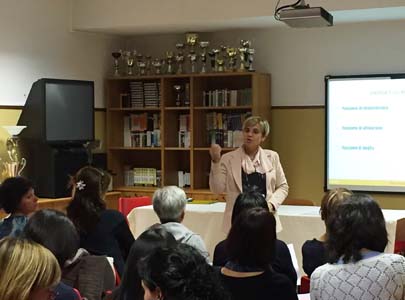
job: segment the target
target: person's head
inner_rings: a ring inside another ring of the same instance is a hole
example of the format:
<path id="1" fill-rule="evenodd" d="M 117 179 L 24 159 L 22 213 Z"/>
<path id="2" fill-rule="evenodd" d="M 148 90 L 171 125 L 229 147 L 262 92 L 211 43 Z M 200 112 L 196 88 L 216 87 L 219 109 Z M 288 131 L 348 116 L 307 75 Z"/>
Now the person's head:
<path id="1" fill-rule="evenodd" d="M 275 254 L 276 228 L 276 221 L 273 215 L 268 209 L 256 207 L 243 211 L 236 219 L 233 223 L 225 243 L 226 250 L 230 260 L 243 266 L 251 267 L 266 268 L 271 262 Z"/>
<path id="2" fill-rule="evenodd" d="M 161 247 L 172 248 L 178 244 L 172 234 L 165 230 L 161 225 L 157 225 L 150 228 L 143 232 L 133 244 L 130 250 L 126 263 L 125 269 L 116 299 L 127 299 L 136 300 L 143 299 L 144 294 L 137 268 L 139 261 L 150 253 L 156 248 Z"/>
<path id="3" fill-rule="evenodd" d="M 66 261 L 74 257 L 79 247 L 79 242 L 80 242 L 78 233 L 73 223 L 68 219 L 66 215 L 59 211 L 48 209 L 42 209 L 44 210 L 37 211 L 30 219 L 26 225 L 23 232 L 23 237 L 24 237 L 40 244 L 50 250 L 54 254 L 58 261 L 62 269 Z"/>
<path id="4" fill-rule="evenodd" d="M 23 177 L 11 177 L 4 180 L 0 187 L 0 207 L 7 213 L 15 214 L 16 213 L 27 215 L 33 212 L 37 209 L 38 204 L 37 203 L 38 199 L 35 195 L 32 183 L 27 179 Z"/>
<path id="5" fill-rule="evenodd" d="M 252 149 L 258 147 L 267 137 L 270 131 L 270 127 L 268 121 L 258 116 L 251 116 L 244 121 L 242 128 L 243 129 L 244 145 L 246 147 L 251 147 Z"/>
<path id="6" fill-rule="evenodd" d="M 5 300 L 44 300 L 53 299 L 53 288 L 57 285 L 60 280 L 61 272 L 57 261 L 53 254 L 47 249 L 36 243 L 28 240 L 10 237 L 7 237 L 0 240 L 0 299 Z"/>
<path id="7" fill-rule="evenodd" d="M 327 228 L 327 249 L 330 263 L 337 262 L 341 257 L 345 263 L 351 261 L 357 261 L 361 259 L 361 249 L 366 249 L 379 252 L 383 252 L 388 242 L 386 226 L 384 218 L 381 209 L 377 203 L 371 196 L 364 194 L 353 194 L 343 201 L 336 209 L 333 215 L 333 218 L 329 218 L 326 224 Z"/>
<path id="8" fill-rule="evenodd" d="M 259 207 L 269 210 L 268 204 L 263 195 L 255 191 L 248 191 L 250 192 L 246 192 L 239 194 L 235 201 L 232 212 L 232 217 L 231 219 L 233 224 L 237 217 L 244 211 L 252 208 Z"/>
<path id="9" fill-rule="evenodd" d="M 331 216 L 334 212 L 337 206 L 345 200 L 345 199 L 353 194 L 350 190 L 343 188 L 337 188 L 335 189 L 329 190 L 329 191 L 325 193 L 322 199 L 321 204 L 320 210 L 321 218 L 325 223 L 328 221 L 329 216 Z"/>
<path id="10" fill-rule="evenodd" d="M 111 179 L 109 174 L 91 166 L 87 166 L 80 169 L 71 180 L 73 188 L 73 197 L 67 209 L 67 214 L 68 216 L 79 230 L 85 232 L 90 230 L 98 223 L 100 212 L 106 208 L 106 205 L 103 198 L 104 197 L 106 181 L 110 182 Z"/>
<path id="11" fill-rule="evenodd" d="M 159 218 L 161 223 L 174 222 L 181 222 L 184 217 L 184 212 L 187 201 L 186 193 L 180 188 L 176 186 L 167 186 L 162 188 L 155 191 L 152 199 L 153 207 L 155 212 Z"/>
<path id="12" fill-rule="evenodd" d="M 145 291 L 144 300 L 160 299 L 163 300 L 206 300 L 227 299 L 227 295 L 224 290 L 217 275 L 211 266 L 207 264 L 205 259 L 198 250 L 193 247 L 186 244 L 180 243 L 174 248 L 158 248 L 145 258 L 141 260 L 138 266 L 139 273 L 142 280 L 142 285 Z"/>

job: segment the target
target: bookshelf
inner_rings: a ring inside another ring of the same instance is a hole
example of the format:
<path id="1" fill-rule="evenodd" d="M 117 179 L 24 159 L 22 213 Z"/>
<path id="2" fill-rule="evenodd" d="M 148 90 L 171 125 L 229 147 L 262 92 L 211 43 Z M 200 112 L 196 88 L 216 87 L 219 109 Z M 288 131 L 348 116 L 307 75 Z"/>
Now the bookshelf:
<path id="1" fill-rule="evenodd" d="M 270 95 L 270 74 L 241 72 L 242 73 L 219 73 L 124 77 L 110 77 L 106 79 L 107 115 L 107 149 L 108 167 L 114 174 L 114 190 L 121 192 L 125 196 L 133 196 L 152 195 L 157 185 L 179 185 L 179 173 L 184 174 L 180 182 L 185 184 L 184 189 L 189 197 L 200 200 L 224 200 L 224 195 L 215 195 L 210 192 L 208 182 L 210 166 L 209 146 L 213 140 L 223 145 L 223 153 L 231 151 L 241 143 L 241 123 L 248 114 L 259 115 L 270 121 L 271 106 Z M 142 183 L 142 178 L 136 180 L 132 177 L 135 173 L 139 176 L 153 176 L 154 168 L 157 172 L 157 178 L 154 182 L 147 178 L 148 185 L 131 185 L 134 181 Z"/>

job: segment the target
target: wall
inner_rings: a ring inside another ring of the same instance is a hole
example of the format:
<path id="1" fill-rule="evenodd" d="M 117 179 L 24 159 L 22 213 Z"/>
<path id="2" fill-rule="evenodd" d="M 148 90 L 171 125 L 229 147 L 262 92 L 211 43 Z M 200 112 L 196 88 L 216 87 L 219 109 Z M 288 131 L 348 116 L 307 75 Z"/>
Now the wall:
<path id="1" fill-rule="evenodd" d="M 104 107 L 103 90 L 103 78 L 112 68 L 111 50 L 121 45 L 122 40 L 108 36 L 86 33 L 71 32 L 71 0 L 33 0 L 2 0 L 0 6 L 0 34 L 1 38 L 0 51 L 0 105 L 23 105 L 33 82 L 40 78 L 53 78 L 91 80 L 95 81 L 95 95 L 96 107 Z"/>

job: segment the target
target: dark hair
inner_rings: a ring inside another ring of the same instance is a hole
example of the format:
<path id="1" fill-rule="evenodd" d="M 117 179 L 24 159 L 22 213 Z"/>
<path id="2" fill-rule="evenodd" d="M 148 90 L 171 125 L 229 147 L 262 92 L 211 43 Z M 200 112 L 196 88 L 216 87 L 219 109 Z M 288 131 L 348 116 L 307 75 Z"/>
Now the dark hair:
<path id="1" fill-rule="evenodd" d="M 118 300 L 143 300 L 144 294 L 141 284 L 141 280 L 138 273 L 137 266 L 141 258 L 143 258 L 156 248 L 161 247 L 166 247 L 171 248 L 178 244 L 173 236 L 173 235 L 166 230 L 162 226 L 158 225 L 150 228 L 143 232 L 133 244 L 131 248 L 126 262 L 125 269 L 122 280 L 119 287 L 113 294 L 113 299 Z"/>
<path id="2" fill-rule="evenodd" d="M 243 266 L 252 267 L 257 267 L 266 269 L 275 256 L 276 226 L 276 220 L 272 214 L 268 209 L 260 208 L 253 208 L 244 211 L 237 217 L 231 228 L 225 243 L 226 250 L 230 261 L 237 263 Z"/>
<path id="3" fill-rule="evenodd" d="M 50 250 L 54 254 L 57 260 L 62 269 L 67 259 L 73 258 L 79 248 L 79 236 L 74 224 L 70 221 L 66 215 L 59 211 L 48 209 L 44 209 L 39 211 L 38 211 L 30 218 L 23 231 L 23 237 L 27 238 L 40 244 Z"/>
<path id="4" fill-rule="evenodd" d="M 158 248 L 145 258 L 140 261 L 138 268 L 141 279 L 148 289 L 155 291 L 158 287 L 161 291 L 165 300 L 209 300 L 228 299 L 228 295 L 220 283 L 219 275 L 214 270 L 212 266 L 208 265 L 205 259 L 198 250 L 193 247 L 186 244 L 180 243 L 174 248 Z"/>
<path id="5" fill-rule="evenodd" d="M 323 221 L 327 222 L 328 218 L 333 214 L 337 206 L 345 200 L 345 199 L 353 194 L 350 190 L 343 188 L 337 188 L 335 189 L 330 190 L 326 193 L 325 193 L 321 201 L 320 211 L 321 217 Z"/>
<path id="6" fill-rule="evenodd" d="M 250 191 L 239 194 L 235 201 L 233 208 L 231 221 L 233 225 L 234 222 L 241 212 L 251 208 L 260 207 L 269 210 L 268 204 L 263 195 L 262 194 L 255 191 Z"/>
<path id="7" fill-rule="evenodd" d="M 106 209 L 106 205 L 103 199 L 105 188 L 104 180 L 106 180 L 105 177 L 111 176 L 96 168 L 90 166 L 86 166 L 79 170 L 72 179 L 72 183 L 74 188 L 74 194 L 72 199 L 67 208 L 67 214 L 80 232 L 86 232 L 90 231 L 95 227 L 99 220 L 100 212 Z"/>
<path id="8" fill-rule="evenodd" d="M 362 257 L 360 251 L 363 248 L 374 251 L 383 252 L 388 242 L 385 220 L 380 207 L 371 196 L 364 194 L 354 194 L 345 199 L 336 209 L 333 218 L 329 218 L 326 224 L 328 238 L 326 243 L 328 254 L 328 261 L 335 264 L 341 257 L 344 263 L 351 261 L 359 261 Z"/>
<path id="9" fill-rule="evenodd" d="M 33 187 L 32 182 L 27 179 L 23 177 L 9 177 L 3 181 L 3 182 L 0 186 L 0 207 L 7 213 L 14 213 L 18 210 L 21 203 L 23 196 Z"/>

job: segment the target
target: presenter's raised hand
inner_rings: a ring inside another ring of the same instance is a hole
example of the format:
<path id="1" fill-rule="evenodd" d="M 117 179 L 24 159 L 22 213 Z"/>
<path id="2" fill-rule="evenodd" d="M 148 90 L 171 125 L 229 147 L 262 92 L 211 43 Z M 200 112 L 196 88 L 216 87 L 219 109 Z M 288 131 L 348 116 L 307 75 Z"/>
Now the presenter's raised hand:
<path id="1" fill-rule="evenodd" d="M 221 157 L 221 153 L 222 149 L 220 145 L 216 144 L 212 144 L 209 151 L 211 158 L 211 160 L 215 163 L 219 162 L 219 161 Z"/>

